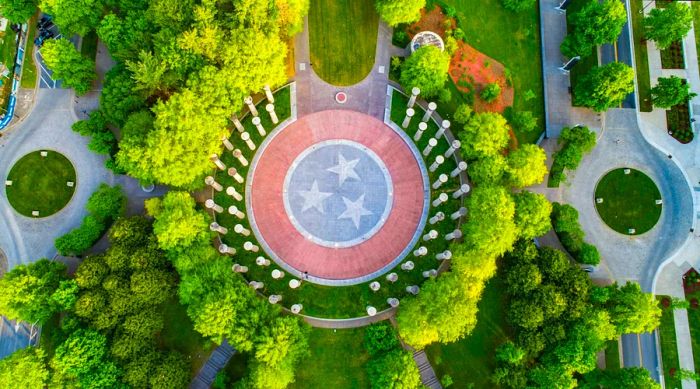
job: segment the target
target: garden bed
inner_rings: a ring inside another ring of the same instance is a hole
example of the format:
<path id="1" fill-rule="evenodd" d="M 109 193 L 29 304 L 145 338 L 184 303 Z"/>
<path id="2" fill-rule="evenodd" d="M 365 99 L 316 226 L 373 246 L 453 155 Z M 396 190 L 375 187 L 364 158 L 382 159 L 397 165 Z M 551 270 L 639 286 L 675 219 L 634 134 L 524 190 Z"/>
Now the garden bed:
<path id="1" fill-rule="evenodd" d="M 676 41 L 671 44 L 667 49 L 660 51 L 661 57 L 662 69 L 685 69 L 684 55 L 682 43 L 681 41 Z"/>
<path id="2" fill-rule="evenodd" d="M 669 135 L 670 135 L 681 143 L 686 144 L 690 142 L 694 139 L 694 135 L 690 118 L 689 103 L 687 102 L 672 107 L 668 110 L 666 110 L 667 128 Z"/>

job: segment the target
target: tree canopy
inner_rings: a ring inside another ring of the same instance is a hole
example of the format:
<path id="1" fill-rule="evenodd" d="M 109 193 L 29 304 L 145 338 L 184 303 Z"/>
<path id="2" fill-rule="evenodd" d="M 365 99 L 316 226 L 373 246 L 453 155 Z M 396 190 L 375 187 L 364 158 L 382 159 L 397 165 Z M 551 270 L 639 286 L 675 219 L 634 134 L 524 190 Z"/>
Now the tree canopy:
<path id="1" fill-rule="evenodd" d="M 82 95 L 88 92 L 92 87 L 92 83 L 96 77 L 94 61 L 82 56 L 70 41 L 64 38 L 50 39 L 45 42 L 42 48 L 42 56 L 47 66 L 53 73 L 53 78 L 62 80 L 64 85 L 74 89 L 78 95 Z"/>
<path id="2" fill-rule="evenodd" d="M 622 3 L 616 0 L 604 0 L 600 2 L 596 0 L 588 0 L 584 6 L 577 12 L 571 14 L 567 14 L 567 21 L 570 26 L 570 32 L 564 39 L 561 45 L 561 50 L 564 55 L 570 57 L 578 56 L 585 57 L 591 55 L 595 46 L 607 43 L 613 43 L 620 34 L 627 19 L 626 9 Z"/>
<path id="3" fill-rule="evenodd" d="M 37 0 L 0 0 L 0 14 L 12 23 L 24 23 L 36 12 L 37 6 Z"/>
<path id="4" fill-rule="evenodd" d="M 575 104 L 591 108 L 597 112 L 602 112 L 613 107 L 619 106 L 626 97 L 634 91 L 634 72 L 632 68 L 625 64 L 620 62 L 613 62 L 609 64 L 591 69 L 577 84 L 574 89 L 574 98 Z"/>
<path id="5" fill-rule="evenodd" d="M 509 132 L 506 119 L 499 114 L 490 112 L 474 114 L 465 126 L 463 130 L 458 133 L 458 137 L 462 142 L 462 151 L 465 157 L 469 159 L 474 159 L 482 157 L 495 155 L 502 151 L 508 144 L 509 140 Z"/>
<path id="6" fill-rule="evenodd" d="M 29 347 L 24 349 L 20 349 L 8 356 L 0 360 L 0 388 L 14 388 L 41 389 L 45 388 L 49 377 L 49 372 L 45 361 L 46 355 L 42 349 L 35 347 Z"/>
<path id="7" fill-rule="evenodd" d="M 668 48 L 673 42 L 682 40 L 692 28 L 693 18 L 691 7 L 683 3 L 677 1 L 668 2 L 663 8 L 658 7 L 651 9 L 649 13 L 644 19 L 645 37 L 656 42 L 657 47 L 662 50 Z"/>
<path id="8" fill-rule="evenodd" d="M 427 98 L 437 96 L 444 87 L 448 77 L 448 72 L 450 61 L 450 55 L 431 45 L 421 47 L 408 57 L 401 66 L 401 71 L 400 82 L 405 91 L 411 91 L 413 87 L 418 87 L 421 91 L 421 96 Z"/>
<path id="9" fill-rule="evenodd" d="M 420 11 L 426 6 L 426 0 L 376 0 L 376 8 L 379 15 L 388 24 L 393 27 L 405 23 L 411 23 L 419 20 L 421 15 Z"/>
<path id="10" fill-rule="evenodd" d="M 676 105 L 685 103 L 697 95 L 694 93 L 690 92 L 690 86 L 684 79 L 674 76 L 667 77 L 660 77 L 656 86 L 651 88 L 652 100 L 654 106 L 661 108 L 670 108 Z"/>

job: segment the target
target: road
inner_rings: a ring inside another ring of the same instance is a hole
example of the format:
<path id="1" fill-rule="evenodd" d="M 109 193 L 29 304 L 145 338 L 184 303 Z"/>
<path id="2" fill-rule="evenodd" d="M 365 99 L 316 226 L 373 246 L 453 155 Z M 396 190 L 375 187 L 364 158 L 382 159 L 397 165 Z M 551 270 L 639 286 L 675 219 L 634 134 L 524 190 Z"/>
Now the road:
<path id="1" fill-rule="evenodd" d="M 631 27 L 629 19 L 623 27 L 620 35 L 615 43 L 602 45 L 600 49 L 600 60 L 602 65 L 608 64 L 612 62 L 622 62 L 633 68 L 633 54 L 630 45 Z M 636 97 L 634 92 L 626 97 L 620 108 L 627 108 L 636 109 Z M 620 1 L 626 6 L 626 2 L 623 0 Z"/>

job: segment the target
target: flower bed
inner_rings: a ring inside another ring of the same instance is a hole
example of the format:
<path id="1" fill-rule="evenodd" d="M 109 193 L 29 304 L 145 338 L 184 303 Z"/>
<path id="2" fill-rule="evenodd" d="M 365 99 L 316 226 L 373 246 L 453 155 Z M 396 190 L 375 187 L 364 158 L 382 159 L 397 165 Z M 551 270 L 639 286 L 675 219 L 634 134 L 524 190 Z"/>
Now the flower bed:
<path id="1" fill-rule="evenodd" d="M 685 69 L 684 56 L 683 46 L 680 41 L 676 41 L 671 44 L 667 49 L 659 51 L 661 55 L 662 69 Z"/>
<path id="2" fill-rule="evenodd" d="M 688 103 L 687 103 L 677 105 L 666 111 L 667 125 L 668 133 L 681 143 L 686 144 L 692 141 L 694 137 L 690 119 L 690 116 Z"/>

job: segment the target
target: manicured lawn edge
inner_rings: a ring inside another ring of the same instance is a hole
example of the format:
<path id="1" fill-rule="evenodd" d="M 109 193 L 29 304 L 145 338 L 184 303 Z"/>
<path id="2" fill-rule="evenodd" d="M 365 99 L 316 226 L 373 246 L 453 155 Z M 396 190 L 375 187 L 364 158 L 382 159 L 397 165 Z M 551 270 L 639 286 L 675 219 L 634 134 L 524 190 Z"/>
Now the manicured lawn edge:
<path id="1" fill-rule="evenodd" d="M 679 361 L 675 329 L 675 321 L 673 313 L 673 309 L 669 307 L 665 307 L 661 303 L 662 313 L 660 324 L 658 329 L 660 349 L 662 358 L 663 373 L 665 379 L 666 387 L 671 388 L 681 388 L 681 381 L 671 376 L 670 371 L 678 371 L 679 367 Z M 668 298 L 668 296 L 657 296 L 657 298 L 660 302 L 663 298 Z"/>
<path id="2" fill-rule="evenodd" d="M 694 306 L 691 303 L 691 307 L 687 309 L 690 332 L 694 363 L 695 372 L 700 372 L 700 307 Z M 700 300 L 700 290 L 686 295 L 686 300 L 690 301 L 694 300 Z"/>
<path id="3" fill-rule="evenodd" d="M 606 342 L 605 352 L 606 370 L 618 370 L 621 368 L 619 348 L 619 339 L 617 339 Z"/>
<path id="4" fill-rule="evenodd" d="M 33 53 L 34 45 L 34 41 L 37 29 L 36 25 L 38 17 L 38 15 L 34 15 L 28 22 L 27 45 L 26 43 L 24 63 L 22 69 L 22 75 L 20 85 L 23 88 L 33 89 L 36 87 L 37 77 L 37 72 Z"/>

